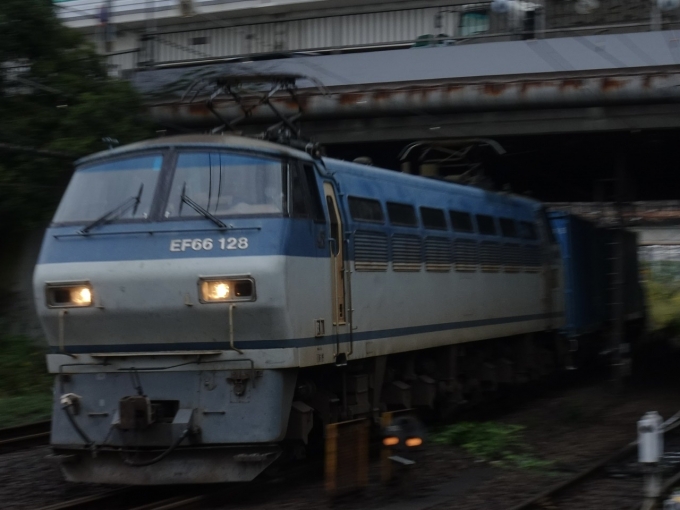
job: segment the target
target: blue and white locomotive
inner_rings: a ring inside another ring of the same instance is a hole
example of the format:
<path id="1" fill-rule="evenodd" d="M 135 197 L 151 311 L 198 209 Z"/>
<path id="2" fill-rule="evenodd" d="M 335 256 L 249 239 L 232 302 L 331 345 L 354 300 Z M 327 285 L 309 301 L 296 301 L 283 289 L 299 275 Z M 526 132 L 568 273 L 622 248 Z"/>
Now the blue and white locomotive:
<path id="1" fill-rule="evenodd" d="M 250 481 L 280 457 L 301 452 L 323 432 L 323 424 L 355 417 L 375 417 L 385 408 L 423 407 L 449 409 L 466 400 L 481 398 L 498 387 L 536 378 L 558 367 L 568 353 L 554 331 L 564 324 L 560 252 L 538 201 L 317 156 L 282 145 L 235 136 L 194 135 L 158 139 L 110 150 L 81 160 L 48 230 L 34 276 L 36 304 L 49 343 L 48 368 L 56 376 L 51 442 L 68 480 L 103 483 L 156 484 Z"/>

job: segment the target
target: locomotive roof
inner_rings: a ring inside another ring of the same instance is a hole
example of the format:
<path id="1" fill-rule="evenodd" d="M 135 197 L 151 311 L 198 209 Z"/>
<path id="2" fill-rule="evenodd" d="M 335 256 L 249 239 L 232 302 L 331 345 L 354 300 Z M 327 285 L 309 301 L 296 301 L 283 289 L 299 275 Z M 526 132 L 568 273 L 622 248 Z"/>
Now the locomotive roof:
<path id="1" fill-rule="evenodd" d="M 486 190 L 482 188 L 439 179 L 432 179 L 427 177 L 399 172 L 378 167 L 368 166 L 347 161 L 328 158 L 323 159 L 330 171 L 339 171 L 346 174 L 396 182 L 413 189 L 418 188 L 432 191 L 453 190 L 460 195 L 482 198 L 486 200 L 493 199 L 508 201 L 527 206 L 534 207 L 541 202 L 534 198 L 496 190 Z"/>
<path id="2" fill-rule="evenodd" d="M 311 156 L 304 152 L 287 146 L 262 140 L 234 135 L 212 134 L 202 134 L 198 135 L 184 135 L 161 137 L 130 144 L 96 153 L 80 159 L 75 164 L 82 164 L 103 158 L 124 154 L 135 151 L 158 148 L 159 149 L 178 146 L 193 147 L 232 148 L 251 150 L 257 150 L 275 154 L 291 156 L 302 159 L 311 160 Z"/>
<path id="3" fill-rule="evenodd" d="M 85 164 L 101 159 L 147 149 L 160 149 L 181 146 L 185 147 L 226 148 L 260 151 L 276 155 L 288 156 L 310 161 L 314 158 L 305 152 L 280 144 L 242 136 L 218 134 L 199 134 L 162 137 L 147 140 L 96 153 L 80 159 L 75 164 Z M 523 202 L 527 204 L 537 204 L 536 200 L 526 197 L 510 194 L 501 194 L 450 182 L 433 180 L 418 176 L 331 158 L 323 158 L 324 162 L 334 169 L 354 174 L 372 175 L 380 179 L 387 178 L 407 183 L 411 186 L 427 188 L 446 186 L 450 186 L 467 195 L 486 196 L 492 195 L 502 196 L 513 201 Z"/>

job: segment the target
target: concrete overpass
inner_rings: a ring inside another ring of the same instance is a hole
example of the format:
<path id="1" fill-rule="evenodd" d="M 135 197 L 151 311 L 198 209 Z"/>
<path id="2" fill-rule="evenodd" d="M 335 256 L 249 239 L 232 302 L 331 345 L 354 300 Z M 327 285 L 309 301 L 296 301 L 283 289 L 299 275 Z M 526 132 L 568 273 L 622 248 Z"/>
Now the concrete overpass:
<path id="1" fill-rule="evenodd" d="M 161 68 L 136 72 L 131 78 L 134 85 L 147 95 L 151 114 L 160 124 L 204 130 L 217 124 L 217 120 L 204 105 L 205 96 L 181 100 L 182 94 L 193 80 L 225 75 L 292 74 L 307 76 L 323 84 L 326 94 L 320 91 L 308 81 L 300 80 L 304 112 L 303 129 L 325 144 L 373 141 L 584 132 L 609 132 L 680 128 L 680 49 L 669 43 L 668 32 L 655 32 L 574 37 L 544 40 L 494 42 L 463 46 L 420 48 L 338 55 L 298 56 L 284 59 L 205 65 L 198 68 Z M 254 132 L 275 119 L 265 108 L 256 108 L 248 119 Z M 238 113 L 234 102 L 217 98 L 214 106 L 223 117 L 232 118 Z M 284 94 L 273 97 L 273 102 L 282 112 L 293 113 L 297 109 Z"/>

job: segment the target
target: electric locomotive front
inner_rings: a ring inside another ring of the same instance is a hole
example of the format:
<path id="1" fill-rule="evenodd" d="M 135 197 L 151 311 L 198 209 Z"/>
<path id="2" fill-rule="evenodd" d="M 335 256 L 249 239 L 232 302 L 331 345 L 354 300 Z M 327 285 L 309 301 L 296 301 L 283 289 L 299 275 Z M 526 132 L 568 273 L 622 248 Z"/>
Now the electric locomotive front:
<path id="1" fill-rule="evenodd" d="M 332 305 L 329 292 L 315 293 L 305 285 L 324 286 L 313 274 L 330 275 L 331 269 L 314 161 L 306 154 L 278 145 L 238 137 L 194 136 L 161 139 L 112 150 L 81 161 L 47 232 L 34 276 L 36 306 L 50 345 L 48 368 L 56 377 L 51 443 L 69 481 L 132 484 L 202 483 L 252 480 L 281 454 L 280 441 L 294 438 L 299 427 L 288 427 L 289 418 L 305 424 L 310 417 L 306 409 L 295 409 L 290 417 L 296 377 L 297 350 L 288 340 L 312 336 L 313 317 L 324 317 Z"/>

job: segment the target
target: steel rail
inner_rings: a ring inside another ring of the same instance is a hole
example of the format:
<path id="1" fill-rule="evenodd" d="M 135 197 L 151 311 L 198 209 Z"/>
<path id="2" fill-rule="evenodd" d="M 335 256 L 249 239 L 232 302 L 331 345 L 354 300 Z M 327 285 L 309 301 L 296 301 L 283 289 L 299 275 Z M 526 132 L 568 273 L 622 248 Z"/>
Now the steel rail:
<path id="1" fill-rule="evenodd" d="M 254 485 L 248 484 L 237 488 L 221 489 L 216 490 L 207 488 L 204 494 L 196 494 L 196 487 L 188 488 L 189 494 L 160 495 L 156 497 L 149 491 L 149 487 L 138 486 L 121 488 L 71 500 L 39 508 L 36 510 L 101 510 L 109 508 L 119 510 L 177 510 L 196 507 L 200 503 L 205 502 L 219 495 L 228 494 L 232 496 L 252 491 Z"/>
<path id="2" fill-rule="evenodd" d="M 125 497 L 130 496 L 131 488 L 123 488 L 104 492 L 71 500 L 42 507 L 38 510 L 86 510 L 92 508 L 102 508 L 102 503 L 106 502 L 110 502 L 120 497 Z"/>
<path id="3" fill-rule="evenodd" d="M 194 492 L 189 495 L 176 494 L 170 497 L 160 494 L 155 497 L 148 487 L 135 486 L 111 490 L 39 508 L 38 510 L 101 510 L 107 508 L 119 510 L 165 510 L 191 508 L 196 504 L 207 499 L 213 495 L 215 491 L 211 491 L 201 495 L 195 495 L 195 489 L 190 489 Z"/>
<path id="4" fill-rule="evenodd" d="M 26 447 L 30 446 L 47 444 L 49 438 L 51 421 L 42 421 L 25 425 L 0 429 L 0 453 L 6 452 L 6 448 Z"/>
<path id="5" fill-rule="evenodd" d="M 223 499 L 226 494 L 232 498 L 257 492 L 257 487 L 261 488 L 270 483 L 289 483 L 294 480 L 307 480 L 307 475 L 319 472 L 319 465 L 313 462 L 298 468 L 289 469 L 280 481 L 276 482 L 258 481 L 227 487 L 222 486 L 218 488 L 206 486 L 204 493 L 197 493 L 198 489 L 194 486 L 187 487 L 187 493 L 181 494 L 182 489 L 173 488 L 181 491 L 172 495 L 164 494 L 154 495 L 150 487 L 142 486 L 129 486 L 39 508 L 35 510 L 103 510 L 109 508 L 119 510 L 170 510 L 193 509 L 202 503 L 206 503 L 219 497 Z"/>
<path id="6" fill-rule="evenodd" d="M 198 503 L 202 502 L 213 496 L 213 492 L 205 495 L 191 496 L 186 497 L 178 496 L 136 507 L 129 509 L 130 510 L 177 510 L 185 508 L 191 508 Z"/>

